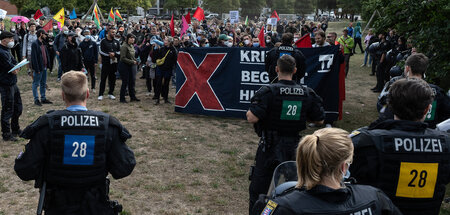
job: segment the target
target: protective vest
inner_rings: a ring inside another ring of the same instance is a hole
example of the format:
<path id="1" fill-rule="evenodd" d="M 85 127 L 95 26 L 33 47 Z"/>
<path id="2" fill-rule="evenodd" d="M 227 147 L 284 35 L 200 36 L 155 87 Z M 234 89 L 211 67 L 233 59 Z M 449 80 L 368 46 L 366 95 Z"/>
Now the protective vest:
<path id="1" fill-rule="evenodd" d="M 389 202 L 387 197 L 379 190 L 370 186 L 358 185 L 346 185 L 346 187 L 336 190 L 319 185 L 309 190 L 301 190 L 297 189 L 285 195 L 270 201 L 268 203 L 261 214 L 289 215 L 300 214 L 322 215 L 325 214 L 341 215 L 384 214 L 383 212 L 391 211 L 385 214 L 397 214 L 394 206 Z"/>
<path id="2" fill-rule="evenodd" d="M 306 110 L 308 110 L 310 105 L 309 92 L 308 87 L 297 85 L 289 85 L 280 83 L 276 83 L 268 86 L 272 92 L 272 101 L 270 102 L 268 111 L 269 113 L 268 118 L 264 120 L 264 128 L 268 130 L 278 131 L 281 136 L 293 136 L 307 127 L 305 126 L 306 120 Z"/>
<path id="3" fill-rule="evenodd" d="M 46 115 L 48 119 L 50 140 L 49 149 L 49 157 L 46 169 L 46 181 L 50 184 L 75 187 L 84 187 L 104 183 L 107 172 L 106 167 L 106 144 L 108 132 L 109 119 L 109 115 L 100 112 L 90 111 L 74 111 L 62 110 L 52 112 Z"/>
<path id="4" fill-rule="evenodd" d="M 380 129 L 370 130 L 362 129 L 360 135 L 357 147 L 361 149 L 371 145 L 376 147 L 376 156 L 371 155 L 367 155 L 369 161 L 366 167 L 360 167 L 371 169 L 369 178 L 373 178 L 368 184 L 379 188 L 385 192 L 399 209 L 405 214 L 438 214 L 445 192 L 445 185 L 449 182 L 450 170 L 450 142 L 448 136 L 444 133 L 429 129 L 415 132 L 396 130 L 388 130 Z"/>
<path id="5" fill-rule="evenodd" d="M 274 63 L 272 65 L 271 64 L 268 72 L 269 74 L 269 80 L 272 81 L 277 77 L 277 72 L 276 74 L 275 67 L 276 67 L 278 58 L 279 58 L 284 55 L 289 55 L 295 58 L 294 53 L 295 55 L 295 50 L 292 46 L 288 46 L 282 45 L 282 46 L 275 48 L 275 52 L 274 56 L 273 53 L 270 57 L 274 58 L 272 59 Z"/>

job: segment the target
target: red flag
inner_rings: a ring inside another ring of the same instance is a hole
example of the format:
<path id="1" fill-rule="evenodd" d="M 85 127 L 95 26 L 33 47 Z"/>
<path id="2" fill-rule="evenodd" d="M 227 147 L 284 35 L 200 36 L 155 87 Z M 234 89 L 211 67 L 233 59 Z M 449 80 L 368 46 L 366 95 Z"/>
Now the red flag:
<path id="1" fill-rule="evenodd" d="M 47 32 L 52 29 L 53 21 L 53 19 L 51 19 L 48 23 L 44 25 L 42 29 L 43 29 Z"/>
<path id="2" fill-rule="evenodd" d="M 191 18 L 190 11 L 188 11 L 188 13 L 185 17 L 187 23 L 190 24 L 191 24 Z"/>
<path id="3" fill-rule="evenodd" d="M 170 26 L 171 36 L 174 37 L 175 36 L 174 23 L 174 17 L 172 13 L 171 23 L 170 21 Z"/>
<path id="4" fill-rule="evenodd" d="M 311 48 L 312 46 L 310 35 L 308 32 L 306 35 L 305 35 L 296 42 L 295 41 L 295 46 L 299 48 Z"/>
<path id="5" fill-rule="evenodd" d="M 273 13 L 272 13 L 270 18 L 277 18 L 277 21 L 280 21 L 280 19 L 275 9 Z"/>
<path id="6" fill-rule="evenodd" d="M 200 21 L 203 21 L 201 20 L 205 19 L 204 10 L 202 8 L 198 7 L 197 8 L 193 16 L 195 18 Z"/>
<path id="7" fill-rule="evenodd" d="M 260 42 L 260 47 L 266 48 L 264 47 L 266 47 L 265 43 L 264 30 L 264 25 L 263 25 L 260 32 L 258 36 L 258 38 Z"/>
<path id="8" fill-rule="evenodd" d="M 40 10 L 39 8 L 34 15 L 33 17 L 36 21 L 37 20 L 42 16 L 43 16 L 43 14 Z"/>

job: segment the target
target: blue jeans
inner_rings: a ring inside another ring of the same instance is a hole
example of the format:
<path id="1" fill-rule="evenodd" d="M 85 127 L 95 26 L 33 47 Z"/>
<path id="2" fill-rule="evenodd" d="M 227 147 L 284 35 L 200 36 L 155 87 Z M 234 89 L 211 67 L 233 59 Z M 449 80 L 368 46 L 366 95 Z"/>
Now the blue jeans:
<path id="1" fill-rule="evenodd" d="M 367 60 L 369 57 L 369 65 L 372 64 L 372 57 L 368 52 L 368 48 L 366 48 L 364 55 L 364 65 L 367 65 Z"/>
<path id="2" fill-rule="evenodd" d="M 44 70 L 39 73 L 38 73 L 35 71 L 33 71 L 33 76 L 32 89 L 34 100 L 35 101 L 39 100 L 39 96 L 37 90 L 38 85 L 40 88 L 41 101 L 46 99 L 45 95 L 46 87 L 47 72 L 45 68 Z"/>
<path id="3" fill-rule="evenodd" d="M 58 78 L 61 78 L 63 72 L 62 69 L 60 56 L 56 55 L 58 63 Z"/>

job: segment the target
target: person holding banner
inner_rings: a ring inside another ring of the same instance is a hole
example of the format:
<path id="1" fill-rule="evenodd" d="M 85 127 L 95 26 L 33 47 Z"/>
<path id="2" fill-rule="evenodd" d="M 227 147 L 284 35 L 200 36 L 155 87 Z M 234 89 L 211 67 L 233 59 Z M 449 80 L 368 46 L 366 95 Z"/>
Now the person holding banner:
<path id="1" fill-rule="evenodd" d="M 250 192 L 249 210 L 250 214 L 260 194 L 266 194 L 269 187 L 273 172 L 276 166 L 284 161 L 295 160 L 295 150 L 300 139 L 299 132 L 305 129 L 307 120 L 316 124 L 322 124 L 325 116 L 321 98 L 311 88 L 299 85 L 292 78 L 297 71 L 296 62 L 292 56 L 286 54 L 279 58 L 276 65 L 275 70 L 278 75 L 279 82 L 277 83 L 261 87 L 251 99 L 251 104 L 249 109 L 246 114 L 248 122 L 254 124 L 255 130 L 259 137 L 261 137 L 255 158 L 255 165 L 251 167 L 249 194 Z"/>
<path id="2" fill-rule="evenodd" d="M 277 74 L 275 70 L 277 63 L 278 58 L 284 55 L 288 55 L 292 56 L 295 60 L 296 66 L 296 72 L 293 77 L 294 81 L 299 84 L 300 79 L 305 75 L 306 67 L 305 58 L 303 54 L 300 50 L 296 49 L 292 46 L 293 42 L 293 33 L 284 33 L 282 36 L 281 43 L 280 47 L 276 47 L 271 50 L 266 54 L 265 59 L 265 68 L 269 75 L 269 79 L 271 83 L 277 82 Z"/>
<path id="3" fill-rule="evenodd" d="M 17 62 L 9 50 L 14 47 L 14 35 L 10 32 L 6 31 L 2 31 L 0 35 L 0 89 L 2 109 L 1 112 L 1 127 L 3 140 L 8 141 L 17 141 L 16 137 L 21 131 L 19 125 L 19 118 L 22 113 L 22 102 L 20 92 L 17 86 L 17 74 L 20 70 L 18 69 L 9 72 L 17 63 Z"/>

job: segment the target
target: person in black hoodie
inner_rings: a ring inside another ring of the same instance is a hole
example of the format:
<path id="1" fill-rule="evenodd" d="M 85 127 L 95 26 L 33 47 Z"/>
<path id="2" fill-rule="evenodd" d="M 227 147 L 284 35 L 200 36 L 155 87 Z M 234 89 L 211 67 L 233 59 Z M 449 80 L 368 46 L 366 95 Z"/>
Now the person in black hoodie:
<path id="1" fill-rule="evenodd" d="M 61 60 L 61 64 L 63 73 L 73 70 L 76 71 L 81 71 L 83 67 L 83 62 L 81 50 L 78 47 L 76 40 L 77 35 L 72 32 L 68 34 L 67 40 L 65 44 L 61 50 L 60 56 Z"/>
<path id="2" fill-rule="evenodd" d="M 79 45 L 83 55 L 83 59 L 84 65 L 90 75 L 91 79 L 91 88 L 94 93 L 95 93 L 96 73 L 96 68 L 98 60 L 98 47 L 96 43 L 91 37 L 90 32 L 89 30 L 85 30 L 84 33 L 85 38 L 84 39 Z"/>
<path id="3" fill-rule="evenodd" d="M 156 74 L 155 79 L 156 77 L 155 95 L 156 99 L 155 100 L 155 105 L 158 105 L 160 102 L 160 94 L 164 99 L 165 103 L 170 103 L 168 99 L 168 95 L 170 78 L 172 74 L 172 70 L 176 63 L 177 59 L 177 54 L 175 49 L 173 46 L 173 37 L 166 37 L 164 40 L 164 46 L 154 51 L 154 56 L 152 59 L 155 64 L 158 59 L 164 59 L 164 63 L 161 65 L 157 65 L 156 70 Z"/>

